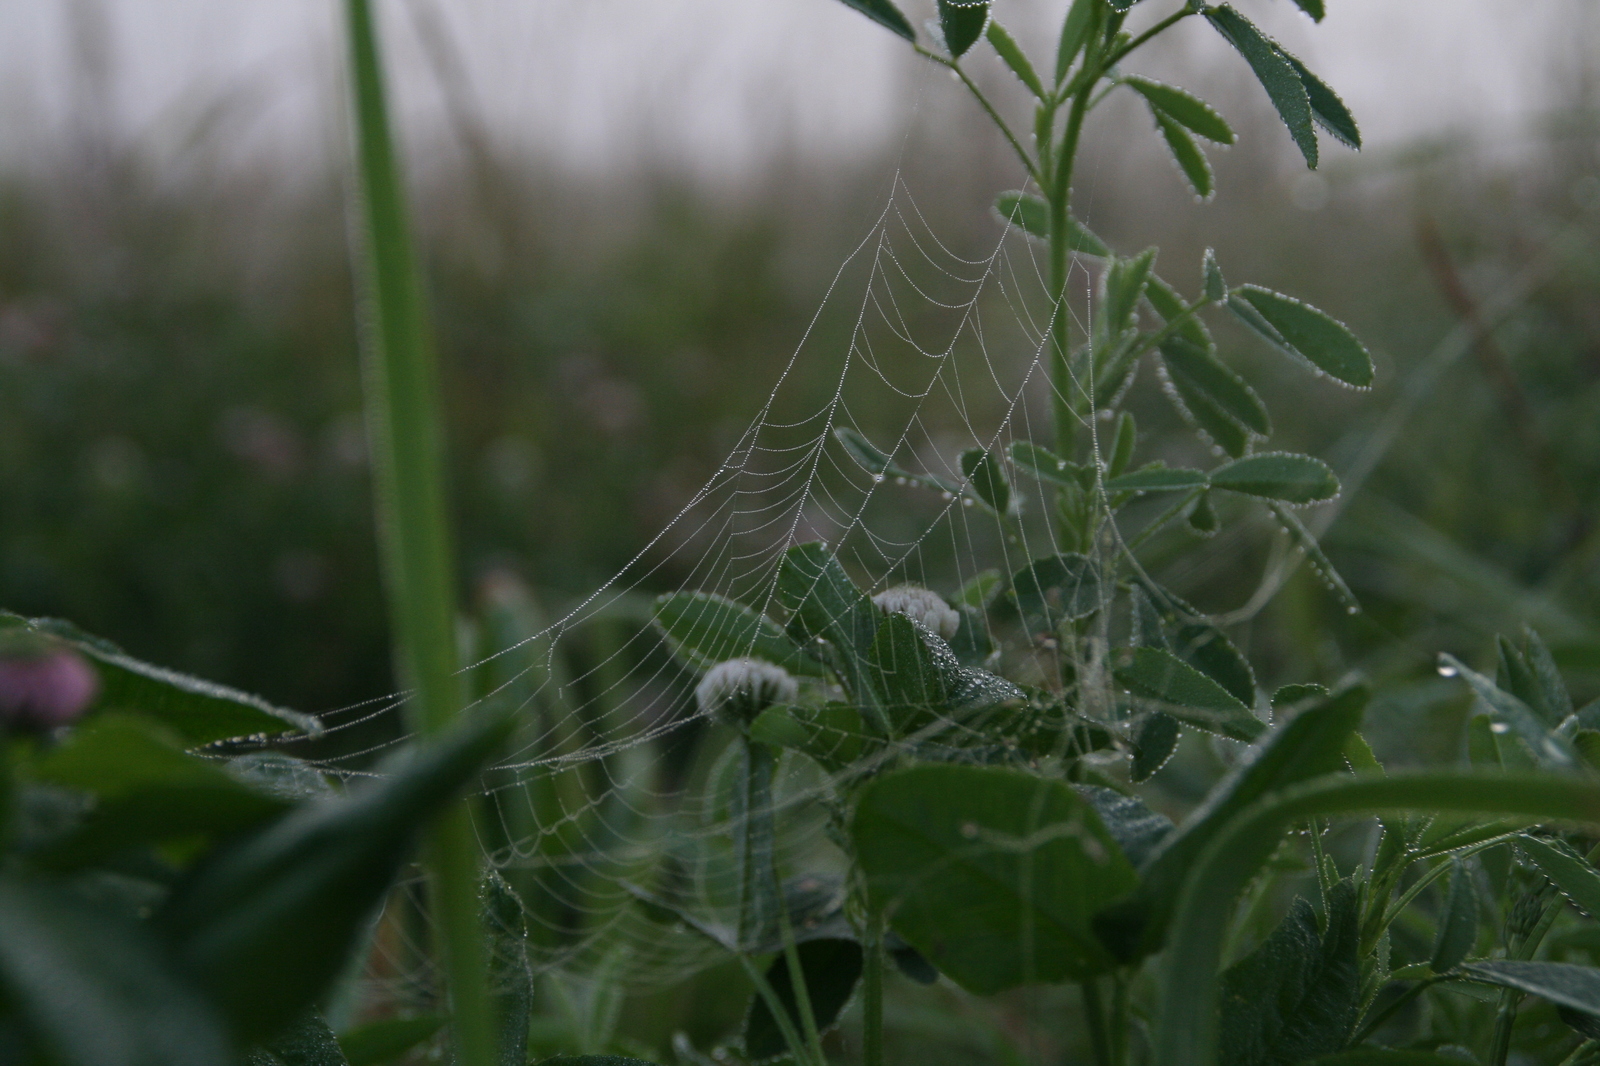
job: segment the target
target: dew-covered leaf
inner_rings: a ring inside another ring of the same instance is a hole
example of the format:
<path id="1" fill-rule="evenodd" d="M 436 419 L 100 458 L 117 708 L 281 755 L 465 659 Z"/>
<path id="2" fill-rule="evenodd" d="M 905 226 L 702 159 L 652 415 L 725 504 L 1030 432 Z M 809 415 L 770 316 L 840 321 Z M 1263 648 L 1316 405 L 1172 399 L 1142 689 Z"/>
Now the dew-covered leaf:
<path id="1" fill-rule="evenodd" d="M 1310 168 L 1315 169 L 1318 161 L 1318 148 L 1313 123 L 1313 115 L 1306 88 L 1295 69 L 1275 43 L 1265 36 L 1255 25 L 1229 5 L 1207 8 L 1204 13 L 1209 22 L 1244 58 L 1265 90 Z"/>
<path id="2" fill-rule="evenodd" d="M 1138 798 L 1102 786 L 1078 785 L 1075 790 L 1093 806 L 1102 823 L 1132 865 L 1137 867 L 1174 828 L 1172 821 L 1164 815 L 1153 811 Z"/>
<path id="3" fill-rule="evenodd" d="M 1073 0 L 1063 21 L 1058 43 L 1055 73 L 1055 81 L 1058 86 L 1063 81 L 1075 58 L 1083 49 L 1097 23 L 1098 0 Z"/>
<path id="4" fill-rule="evenodd" d="M 1212 471 L 1210 477 L 1212 487 L 1289 503 L 1300 504 L 1329 500 L 1338 495 L 1340 487 L 1337 477 L 1327 465 L 1314 457 L 1289 453 L 1262 453 L 1238 459 Z"/>
<path id="5" fill-rule="evenodd" d="M 974 448 L 963 451 L 960 456 L 960 467 L 964 476 L 979 499 L 996 514 L 1005 515 L 1011 506 L 1011 488 L 999 461 L 994 454 L 983 448 Z"/>
<path id="6" fill-rule="evenodd" d="M 1146 285 L 1145 296 L 1152 308 L 1168 324 L 1178 319 L 1178 324 L 1174 329 L 1174 335 L 1182 338 L 1204 350 L 1212 350 L 1213 342 L 1202 320 L 1196 315 L 1187 312 L 1187 305 L 1178 291 L 1157 275 L 1152 274 Z"/>
<path id="7" fill-rule="evenodd" d="M 1329 897 L 1325 929 L 1308 901 L 1297 898 L 1279 927 L 1251 953 L 1222 973 L 1219 1061 L 1234 1066 L 1280 1066 L 1336 1051 L 1345 1046 L 1359 1015 L 1361 983 L 1359 944 L 1360 902 L 1354 883 L 1347 879 L 1335 885 Z"/>
<path id="8" fill-rule="evenodd" d="M 1571 769 L 1576 763 L 1576 755 L 1567 739 L 1559 733 L 1550 731 L 1523 701 L 1496 686 L 1492 680 L 1466 666 L 1452 656 L 1441 652 L 1439 660 L 1441 670 L 1466 681 L 1482 705 L 1488 709 L 1495 722 L 1507 727 L 1541 766 L 1557 769 Z"/>
<path id="9" fill-rule="evenodd" d="M 430 1039 L 443 1028 L 446 1020 L 442 1015 L 430 1014 L 404 1018 L 388 1018 L 366 1024 L 340 1034 L 339 1040 L 349 1066 L 384 1066 L 397 1060 Z"/>
<path id="10" fill-rule="evenodd" d="M 1154 109 L 1165 114 L 1195 134 L 1217 143 L 1228 145 L 1234 144 L 1234 134 L 1225 121 L 1210 105 L 1181 89 L 1138 76 L 1128 76 L 1122 82 L 1141 94 Z"/>
<path id="11" fill-rule="evenodd" d="M 1090 915 L 1137 884 L 1133 869 L 1091 805 L 1064 783 L 1006 769 L 955 765 L 925 765 L 884 775 L 861 792 L 851 829 L 870 897 L 887 910 L 893 928 L 941 971 L 969 991 L 986 995 L 1025 983 L 1080 979 L 1109 970 L 1114 962 L 1089 929 Z"/>
<path id="12" fill-rule="evenodd" d="M 1600 873 L 1582 856 L 1563 840 L 1522 835 L 1517 841 L 1517 846 L 1560 890 L 1572 902 L 1591 917 L 1600 920 Z"/>
<path id="13" fill-rule="evenodd" d="M 818 1031 L 824 1033 L 833 1028 L 856 986 L 862 971 L 862 949 L 854 939 L 820 938 L 805 941 L 796 948 L 812 1014 Z M 752 1061 L 761 1062 L 778 1058 L 788 1052 L 782 1033 L 764 997 L 758 995 L 753 998 L 744 1028 L 745 1052 Z M 765 976 L 795 1031 L 805 1032 L 787 958 L 781 952 L 769 965 Z"/>
<path id="14" fill-rule="evenodd" d="M 880 697 L 881 705 L 896 734 L 903 733 L 944 708 L 950 698 L 945 682 L 918 627 L 904 615 L 890 614 L 883 621 L 867 655 L 867 671 Z"/>
<path id="15" fill-rule="evenodd" d="M 1337 139 L 1352 149 L 1361 149 L 1361 135 L 1355 119 L 1341 99 L 1299 60 L 1280 48 L 1280 52 L 1295 70 L 1306 90 L 1315 121 Z"/>
<path id="16" fill-rule="evenodd" d="M 101 681 L 100 690 L 90 710 L 131 712 L 156 720 L 177 733 L 187 743 L 195 746 L 236 737 L 298 731 L 315 736 L 323 730 L 317 718 L 274 706 L 257 696 L 140 661 L 105 639 L 86 634 L 71 623 L 51 618 L 28 619 L 0 610 L 0 627 L 20 627 L 47 635 L 66 644 L 90 659 Z"/>
<path id="17" fill-rule="evenodd" d="M 1437 973 L 1446 972 L 1461 963 L 1471 951 L 1477 940 L 1478 926 L 1478 907 L 1476 895 L 1470 876 L 1459 858 L 1452 857 L 1450 883 L 1444 907 L 1438 922 L 1430 966 Z"/>
<path id="18" fill-rule="evenodd" d="M 1137 440 L 1137 424 L 1132 412 L 1124 411 L 1118 416 L 1110 450 L 1110 457 L 1107 466 L 1107 475 L 1114 478 L 1126 472 L 1131 463 Z"/>
<path id="19" fill-rule="evenodd" d="M 1213 249 L 1208 247 L 1203 254 L 1202 268 L 1203 288 L 1206 299 L 1214 303 L 1220 303 L 1226 299 L 1227 286 Z"/>
<path id="20" fill-rule="evenodd" d="M 1373 380 L 1373 365 L 1368 351 L 1347 327 L 1320 310 L 1293 298 L 1255 285 L 1244 285 L 1226 304 L 1246 325 L 1287 353 L 1299 357 L 1336 380 L 1355 387 L 1367 387 Z"/>
<path id="21" fill-rule="evenodd" d="M 975 575 L 963 585 L 950 600 L 951 605 L 959 608 L 964 606 L 982 609 L 987 604 L 1001 584 L 1003 579 L 1000 571 L 993 569 L 986 569 Z"/>
<path id="22" fill-rule="evenodd" d="M 1003 221 L 1020 229 L 1038 240 L 1049 241 L 1049 206 L 1044 199 L 1036 195 L 1019 191 L 1010 191 L 999 194 L 994 209 Z"/>
<path id="23" fill-rule="evenodd" d="M 1051 483 L 1076 487 L 1080 485 L 1079 474 L 1080 466 L 1061 458 L 1049 450 L 1026 441 L 1014 441 L 1009 447 L 1009 454 L 1012 462 L 1037 478 Z"/>
<path id="24" fill-rule="evenodd" d="M 1269 501 L 1268 506 L 1295 547 L 1303 553 L 1317 575 L 1346 607 L 1347 611 L 1354 613 L 1359 610 L 1359 604 L 1354 595 L 1337 570 L 1323 552 L 1316 538 L 1292 511 L 1276 501 Z"/>
<path id="25" fill-rule="evenodd" d="M 823 666 L 804 653 L 776 622 L 737 602 L 712 593 L 681 592 L 663 595 L 656 600 L 653 620 L 680 656 L 692 666 L 703 670 L 730 659 L 750 657 L 767 660 L 797 674 L 820 674 Z"/>
<path id="26" fill-rule="evenodd" d="M 1220 529 L 1220 521 L 1215 509 L 1209 492 L 1205 492 L 1198 497 L 1186 515 L 1186 523 L 1190 531 L 1201 537 L 1210 537 Z"/>
<path id="27" fill-rule="evenodd" d="M 243 1066 L 352 1066 L 344 1052 L 341 1044 L 320 1012 L 311 1009 L 264 1045 L 247 1052 Z"/>
<path id="28" fill-rule="evenodd" d="M 1186 129 L 1174 119 L 1152 105 L 1151 110 L 1152 116 L 1168 147 L 1170 153 L 1195 195 L 1202 200 L 1209 199 L 1215 190 L 1213 171 L 1207 158 Z"/>
<path id="29" fill-rule="evenodd" d="M 1177 719 L 1163 712 L 1155 711 L 1146 716 L 1134 734 L 1130 774 L 1130 779 L 1135 783 L 1143 783 L 1163 767 L 1176 749 L 1181 733 L 1181 726 Z"/>
<path id="30" fill-rule="evenodd" d="M 1212 395 L 1186 376 L 1173 374 L 1164 354 L 1161 367 L 1168 388 L 1162 390 L 1183 419 L 1206 441 L 1220 448 L 1229 456 L 1242 457 L 1248 450 L 1252 437 L 1251 432 L 1229 414 Z"/>
<path id="31" fill-rule="evenodd" d="M 788 548 L 779 564 L 774 597 L 790 613 L 789 634 L 799 640 L 826 639 L 832 647 L 840 677 L 857 699 L 870 700 L 872 689 L 863 672 L 867 651 L 876 635 L 883 614 L 858 589 L 823 542 L 812 542 Z"/>
<path id="32" fill-rule="evenodd" d="M 896 477 L 906 477 L 910 476 L 906 471 L 896 465 L 888 454 L 877 448 L 860 432 L 848 426 L 839 426 L 834 428 L 834 434 L 849 455 L 864 469 L 872 474 Z"/>
<path id="33" fill-rule="evenodd" d="M 1048 94 L 1028 58 L 1014 39 L 997 20 L 990 19 L 985 36 L 1002 60 L 1034 95 L 1041 100 Z"/>
<path id="34" fill-rule="evenodd" d="M 630 1057 L 600 1054 L 563 1056 L 542 1060 L 537 1066 L 658 1066 L 658 1064 L 650 1061 Z"/>
<path id="35" fill-rule="evenodd" d="M 1104 325 L 1109 335 L 1114 336 L 1130 325 L 1136 307 L 1143 294 L 1156 254 L 1156 249 L 1149 248 L 1130 258 L 1114 258 L 1108 261 L 1104 281 Z"/>
<path id="36" fill-rule="evenodd" d="M 1270 702 L 1275 711 L 1281 708 L 1286 708 L 1308 699 L 1324 699 L 1330 694 L 1326 686 L 1316 683 L 1295 683 L 1281 686 L 1271 696 Z"/>
<path id="37" fill-rule="evenodd" d="M 1600 1014 L 1600 969 L 1573 964 L 1555 962 L 1496 959 L 1470 962 L 1460 968 L 1470 979 L 1539 996 L 1557 1005 L 1590 1014 Z"/>
<path id="38" fill-rule="evenodd" d="M 989 14 L 989 0 L 938 0 L 937 6 L 940 28 L 951 58 L 961 58 L 983 34 Z"/>
<path id="39" fill-rule="evenodd" d="M 1320 22 L 1325 16 L 1324 0 L 1292 0 L 1296 5 L 1316 22 Z"/>
<path id="40" fill-rule="evenodd" d="M 1053 630 L 1063 621 L 1085 618 L 1101 608 L 1103 599 L 1100 570 L 1093 561 L 1078 553 L 1062 553 L 1036 560 L 1013 576 L 1011 584 L 1019 610 L 1025 617 L 1040 622 L 1045 628 Z"/>
<path id="41" fill-rule="evenodd" d="M 1252 434 L 1261 437 L 1269 436 L 1273 428 L 1266 409 L 1259 397 L 1243 378 L 1220 361 L 1208 348 L 1196 345 L 1186 337 L 1172 336 L 1160 345 L 1161 358 L 1165 369 L 1175 385 L 1180 387 L 1185 398 L 1198 392 L 1218 411 Z"/>
<path id="42" fill-rule="evenodd" d="M 1172 637 L 1171 648 L 1180 657 L 1215 681 L 1242 703 L 1252 705 L 1256 698 L 1254 673 L 1247 660 L 1219 628 L 1204 622 L 1192 622 L 1182 625 Z"/>
<path id="43" fill-rule="evenodd" d="M 912 25 L 898 8 L 889 0 L 841 0 L 844 4 L 856 10 L 905 39 L 914 43 L 915 35 Z"/>
<path id="44" fill-rule="evenodd" d="M 1152 647 L 1122 648 L 1113 653 L 1113 677 L 1134 695 L 1160 704 L 1161 710 L 1186 723 L 1238 740 L 1252 741 L 1267 731 L 1267 726 L 1251 713 L 1250 708 L 1215 680 L 1168 651 Z"/>
<path id="45" fill-rule="evenodd" d="M 1142 492 L 1181 491 L 1206 486 L 1208 476 L 1202 471 L 1186 468 L 1169 468 L 1158 461 L 1136 470 L 1107 480 L 1106 489 L 1111 492 L 1134 491 Z"/>

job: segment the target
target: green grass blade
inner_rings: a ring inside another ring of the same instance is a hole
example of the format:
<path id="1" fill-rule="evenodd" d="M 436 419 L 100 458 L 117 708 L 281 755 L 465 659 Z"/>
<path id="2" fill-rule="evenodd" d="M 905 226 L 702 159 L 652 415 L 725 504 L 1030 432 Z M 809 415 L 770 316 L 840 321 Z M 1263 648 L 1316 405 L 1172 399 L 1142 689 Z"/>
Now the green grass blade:
<path id="1" fill-rule="evenodd" d="M 418 266 L 406 217 L 403 185 L 389 122 L 375 28 L 368 0 L 345 0 L 363 241 L 357 271 L 364 284 L 363 379 L 376 479 L 378 520 L 396 661 L 404 683 L 413 689 L 407 708 L 412 728 L 425 734 L 448 728 L 460 708 L 455 655 L 452 549 L 445 510 L 441 433 L 436 405 L 437 373 Z M 477 914 L 478 850 L 464 804 L 438 818 L 431 831 L 427 853 L 437 923 L 451 995 L 454 1036 L 462 1066 L 491 1066 L 496 1059 Z"/>
<path id="2" fill-rule="evenodd" d="M 1290 825 L 1312 815 L 1353 815 L 1406 810 L 1462 812 L 1581 824 L 1600 824 L 1600 785 L 1542 776 L 1422 771 L 1377 778 L 1326 777 L 1268 795 L 1232 819 L 1203 852 L 1183 887 L 1160 977 L 1162 1009 L 1157 1028 L 1153 1060 L 1168 1066 L 1214 1066 L 1217 1044 L 1217 981 L 1229 918 L 1239 894 L 1266 861 Z"/>

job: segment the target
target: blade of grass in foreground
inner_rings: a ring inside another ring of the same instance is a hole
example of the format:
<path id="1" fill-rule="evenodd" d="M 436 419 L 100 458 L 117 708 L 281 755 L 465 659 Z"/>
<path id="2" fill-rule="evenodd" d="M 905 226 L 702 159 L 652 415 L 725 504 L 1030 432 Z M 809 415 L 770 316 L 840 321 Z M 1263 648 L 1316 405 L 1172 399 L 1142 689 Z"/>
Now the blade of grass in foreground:
<path id="1" fill-rule="evenodd" d="M 453 625 L 452 552 L 445 510 L 435 362 L 419 273 L 407 223 L 403 190 L 385 102 L 380 58 L 369 0 L 345 0 L 353 98 L 363 245 L 358 253 L 358 276 L 363 286 L 363 380 L 376 483 L 379 532 L 397 666 L 412 694 L 407 706 L 411 729 L 430 734 L 447 728 L 459 710 Z M 478 853 L 465 806 L 459 804 L 430 827 L 426 856 L 435 922 L 449 988 L 457 1061 L 464 1066 L 493 1066 L 496 1056 L 477 912 Z"/>
<path id="2" fill-rule="evenodd" d="M 1166 1066 L 1214 1066 L 1217 1042 L 1217 999 L 1224 938 L 1235 901 L 1294 821 L 1315 815 L 1367 814 L 1406 810 L 1445 811 L 1526 818 L 1530 821 L 1600 825 L 1600 785 L 1569 778 L 1424 771 L 1363 778 L 1332 775 L 1269 794 L 1232 818 L 1201 855 L 1182 889 L 1160 976 L 1162 1012 L 1156 1028 L 1154 1061 Z"/>

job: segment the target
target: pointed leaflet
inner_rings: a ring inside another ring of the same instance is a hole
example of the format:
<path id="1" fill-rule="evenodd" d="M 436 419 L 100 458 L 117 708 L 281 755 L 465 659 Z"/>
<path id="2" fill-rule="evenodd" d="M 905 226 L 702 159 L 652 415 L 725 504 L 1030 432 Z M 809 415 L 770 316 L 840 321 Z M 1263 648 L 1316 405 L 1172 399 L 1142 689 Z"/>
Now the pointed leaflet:
<path id="1" fill-rule="evenodd" d="M 796 948 L 816 1029 L 824 1034 L 835 1026 L 856 985 L 862 970 L 862 949 L 854 939 L 821 938 L 804 941 Z M 754 1062 L 773 1060 L 788 1053 L 788 1047 L 764 997 L 758 995 L 753 998 L 744 1028 L 745 1054 Z M 787 958 L 781 952 L 768 967 L 766 978 L 796 1031 L 804 1032 Z"/>
<path id="2" fill-rule="evenodd" d="M 1129 778 L 1135 783 L 1146 781 L 1162 768 L 1176 749 L 1181 731 L 1179 721 L 1164 712 L 1157 711 L 1149 714 L 1140 725 L 1134 736 Z"/>
<path id="3" fill-rule="evenodd" d="M 1047 449 L 1025 441 L 1014 441 L 1009 448 L 1009 454 L 1013 463 L 1037 478 L 1054 484 L 1081 487 L 1080 474 L 1082 469 L 1078 464 L 1062 459 Z"/>
<path id="4" fill-rule="evenodd" d="M 1243 378 L 1224 364 L 1208 349 L 1180 336 L 1172 336 L 1160 345 L 1161 357 L 1166 370 L 1176 385 L 1181 381 L 1185 393 L 1201 393 L 1216 409 L 1250 433 L 1262 437 L 1270 435 L 1272 428 L 1269 416 L 1260 398 Z"/>
<path id="5" fill-rule="evenodd" d="M 1452 857 L 1450 883 L 1445 905 L 1439 919 L 1430 966 L 1436 973 L 1442 973 L 1454 968 L 1470 953 L 1477 939 L 1478 913 L 1476 894 L 1470 876 L 1459 858 Z"/>
<path id="6" fill-rule="evenodd" d="M 1360 150 L 1361 145 L 1361 135 L 1355 119 L 1343 102 L 1329 87 L 1310 71 L 1294 56 L 1279 48 L 1279 52 L 1294 68 L 1307 92 L 1314 120 L 1337 139 L 1349 147 Z"/>
<path id="7" fill-rule="evenodd" d="M 1555 722 L 1559 723 L 1574 712 L 1573 702 L 1551 654 L 1540 636 L 1532 628 L 1526 628 L 1524 634 L 1524 657 L 1533 673 L 1535 690 L 1546 711 Z"/>
<path id="8" fill-rule="evenodd" d="M 28 619 L 0 609 L 0 628 L 24 628 L 67 644 L 91 660 L 102 685 L 91 709 L 135 712 L 164 724 L 192 746 L 235 737 L 298 730 L 314 736 L 321 734 L 322 726 L 316 718 L 274 706 L 257 696 L 137 660 L 107 640 L 84 633 L 71 623 L 51 618 Z"/>
<path id="9" fill-rule="evenodd" d="M 1314 307 L 1282 294 L 1254 285 L 1243 285 L 1226 303 L 1240 320 L 1267 340 L 1292 355 L 1297 356 L 1339 381 L 1355 387 L 1369 387 L 1373 378 L 1373 365 L 1368 351 L 1346 326 Z"/>
<path id="10" fill-rule="evenodd" d="M 851 457 L 864 469 L 873 474 L 898 477 L 909 477 L 908 473 L 895 464 L 890 456 L 871 444 L 864 435 L 849 426 L 839 426 L 834 429 L 834 434 Z"/>
<path id="11" fill-rule="evenodd" d="M 986 38 L 1002 60 L 1033 94 L 1042 101 L 1047 95 L 1043 85 L 1027 56 L 999 22 L 991 19 L 985 33 Z"/>
<path id="12" fill-rule="evenodd" d="M 1592 918 L 1600 918 L 1600 873 L 1565 841 L 1524 835 L 1517 840 L 1517 845 L 1523 852 L 1561 891 L 1570 900 Z"/>
<path id="13" fill-rule="evenodd" d="M 1212 678 L 1166 650 L 1152 647 L 1118 649 L 1113 655 L 1113 676 L 1134 695 L 1161 704 L 1160 710 L 1189 724 L 1239 740 L 1254 740 L 1267 730 L 1267 726 L 1254 716 L 1247 705 Z"/>
<path id="14" fill-rule="evenodd" d="M 1254 704 L 1256 696 L 1255 677 L 1248 661 L 1218 628 L 1205 622 L 1191 622 L 1178 629 L 1172 640 L 1172 650 L 1187 662 L 1218 683 L 1237 699 L 1248 706 Z"/>
<path id="15" fill-rule="evenodd" d="M 1334 886 L 1328 902 L 1326 928 L 1320 928 L 1311 905 L 1298 897 L 1280 926 L 1251 953 L 1223 973 L 1219 1060 L 1231 1066 L 1278 1066 L 1333 1052 L 1344 1047 L 1356 1023 L 1360 1002 L 1361 970 L 1359 954 L 1360 903 L 1354 883 L 1347 879 Z"/>
<path id="16" fill-rule="evenodd" d="M 1313 115 L 1306 88 L 1295 69 L 1274 42 L 1264 36 L 1256 26 L 1229 5 L 1223 5 L 1205 10 L 1205 17 L 1213 26 L 1245 59 L 1264 88 L 1310 168 L 1315 169 L 1318 159 L 1318 149 L 1313 124 Z"/>
<path id="17" fill-rule="evenodd" d="M 1322 550 L 1314 535 L 1310 532 L 1293 512 L 1281 504 L 1271 500 L 1267 505 L 1295 546 L 1301 550 L 1317 575 L 1352 614 L 1361 608 L 1353 593 Z"/>
<path id="18" fill-rule="evenodd" d="M 1214 346 L 1212 340 L 1202 321 L 1196 315 L 1189 313 L 1184 300 L 1172 286 L 1153 273 L 1146 284 L 1145 296 L 1151 306 L 1162 319 L 1169 324 L 1177 320 L 1178 324 L 1174 328 L 1174 334 L 1202 349 L 1210 351 Z"/>
<path id="19" fill-rule="evenodd" d="M 909 21 L 890 0 L 840 0 L 846 5 L 860 12 L 908 41 L 915 42 L 915 33 Z"/>
<path id="20" fill-rule="evenodd" d="M 826 639 L 832 647 L 840 677 L 858 700 L 871 700 L 873 691 L 863 673 L 865 656 L 881 622 L 881 614 L 854 584 L 823 542 L 812 542 L 789 548 L 780 562 L 775 588 L 775 598 L 790 614 L 789 632 L 800 640 Z"/>
<path id="21" fill-rule="evenodd" d="M 1115 477 L 1125 472 L 1130 465 L 1137 441 L 1137 424 L 1132 412 L 1124 411 L 1118 417 L 1106 472 L 1109 477 Z"/>
<path id="22" fill-rule="evenodd" d="M 896 736 L 915 728 L 931 715 L 943 710 L 949 701 L 947 687 L 916 624 L 904 615 L 890 614 L 883 622 L 868 651 L 866 663 L 869 676 L 881 699 L 881 703 Z"/>
<path id="23" fill-rule="evenodd" d="M 1225 300 L 1227 295 L 1227 286 L 1212 248 L 1207 248 L 1204 253 L 1202 267 L 1204 297 L 1210 302 L 1219 303 Z"/>
<path id="24" fill-rule="evenodd" d="M 1233 461 L 1210 472 L 1211 487 L 1289 503 L 1302 504 L 1328 500 L 1339 494 L 1340 482 L 1327 465 L 1314 457 L 1289 453 L 1262 453 Z"/>
<path id="25" fill-rule="evenodd" d="M 1399 1050 L 1373 1046 L 1363 1046 L 1354 1049 L 1316 1058 L 1306 1062 L 1301 1066 L 1462 1066 L 1464 1060 L 1453 1055 L 1449 1056 L 1423 1051 Z M 1305 7 L 1312 0 L 1297 0 L 1301 7 Z"/>
<path id="26" fill-rule="evenodd" d="M 1055 73 L 1055 81 L 1058 86 L 1064 79 L 1074 60 L 1090 37 L 1098 21 L 1098 0 L 1073 0 L 1063 21 L 1058 44 Z"/>
<path id="27" fill-rule="evenodd" d="M 1109 335 L 1114 336 L 1130 325 L 1135 308 L 1142 295 L 1154 261 L 1156 249 L 1149 248 L 1128 259 L 1116 258 L 1108 261 L 1104 279 L 1104 307 L 1105 325 Z"/>
<path id="28" fill-rule="evenodd" d="M 1357 685 L 1279 722 L 1212 791 L 1142 867 L 1139 890 L 1095 917 L 1095 930 L 1119 958 L 1128 963 L 1159 950 L 1164 942 L 1178 892 L 1195 861 L 1231 818 L 1270 792 L 1339 769 L 1347 740 L 1358 726 L 1369 696 L 1368 690 Z"/>
<path id="29" fill-rule="evenodd" d="M 1554 1004 L 1589 1014 L 1600 1014 L 1600 969 L 1565 963 L 1497 959 L 1467 963 L 1460 969 L 1470 979 L 1539 996 Z"/>
<path id="30" fill-rule="evenodd" d="M 1251 433 L 1230 416 L 1210 394 L 1195 384 L 1192 379 L 1171 373 L 1164 359 L 1159 368 L 1170 388 L 1163 391 L 1181 416 L 1207 443 L 1214 444 L 1231 456 L 1240 457 L 1247 452 L 1251 439 Z"/>
<path id="31" fill-rule="evenodd" d="M 1100 608 L 1102 601 L 1100 569 L 1087 557 L 1076 553 L 1063 553 L 1036 560 L 1012 577 L 1011 584 L 1018 608 L 1025 618 L 1042 622 L 1045 627 L 1052 630 L 1063 621 L 1088 617 Z"/>
<path id="32" fill-rule="evenodd" d="M 1106 489 L 1111 492 L 1134 491 L 1144 492 L 1161 491 L 1177 491 L 1203 487 L 1207 484 L 1207 475 L 1202 471 L 1185 468 L 1169 468 L 1158 462 L 1106 481 Z"/>
<path id="33" fill-rule="evenodd" d="M 25 1016 L 36 1046 L 16 1046 L 17 1033 L 7 1031 L 6 1050 L 24 1062 L 48 1060 L 61 1066 L 105 1066 L 116 1062 L 167 1066 L 211 1066 L 232 1061 L 230 1041 L 222 1023 L 200 992 L 172 967 L 163 948 L 144 925 L 81 900 L 67 883 L 0 872 L 0 993 L 9 1009 Z"/>
<path id="34" fill-rule="evenodd" d="M 989 13 L 988 0 L 938 0 L 937 6 L 941 31 L 951 58 L 961 58 L 982 35 Z"/>
<path id="35" fill-rule="evenodd" d="M 711 593 L 681 592 L 663 595 L 656 600 L 653 621 L 683 659 L 696 668 L 706 669 L 729 659 L 752 657 L 772 662 L 795 674 L 820 674 L 822 666 L 804 653 L 776 622 L 732 600 Z"/>
<path id="36" fill-rule="evenodd" d="M 961 470 L 974 492 L 982 502 L 998 515 L 1007 514 L 1011 501 L 1011 489 L 999 462 L 988 450 L 980 448 L 963 450 L 960 457 Z"/>
<path id="37" fill-rule="evenodd" d="M 1325 16 L 1324 0 L 1292 0 L 1296 5 L 1316 22 L 1320 22 Z"/>
<path id="38" fill-rule="evenodd" d="M 1152 105 L 1151 113 L 1168 146 L 1169 150 L 1195 195 L 1203 200 L 1209 199 L 1214 191 L 1214 176 L 1208 160 L 1190 135 L 1180 124 Z"/>
<path id="39" fill-rule="evenodd" d="M 1487 677 L 1467 667 L 1452 656 L 1441 652 L 1439 659 L 1440 669 L 1466 681 L 1497 723 L 1507 726 L 1535 760 L 1546 768 L 1569 769 L 1576 765 L 1577 758 L 1567 738 L 1562 734 L 1548 730 L 1528 706 L 1514 695 L 1499 688 Z"/>
<path id="40" fill-rule="evenodd" d="M 1154 110 L 1171 118 L 1195 134 L 1217 143 L 1227 145 L 1234 144 L 1234 134 L 1222 117 L 1209 105 L 1181 89 L 1138 76 L 1128 76 L 1122 82 L 1144 96 Z"/>
<path id="41" fill-rule="evenodd" d="M 990 994 L 1025 983 L 1079 979 L 1107 971 L 1114 962 L 1089 929 L 1090 915 L 1137 884 L 1133 869 L 1091 805 L 1064 783 L 1006 769 L 955 765 L 924 765 L 887 774 L 870 783 L 860 795 L 851 829 L 870 897 L 890 915 L 891 926 L 940 970 L 972 993 Z"/>

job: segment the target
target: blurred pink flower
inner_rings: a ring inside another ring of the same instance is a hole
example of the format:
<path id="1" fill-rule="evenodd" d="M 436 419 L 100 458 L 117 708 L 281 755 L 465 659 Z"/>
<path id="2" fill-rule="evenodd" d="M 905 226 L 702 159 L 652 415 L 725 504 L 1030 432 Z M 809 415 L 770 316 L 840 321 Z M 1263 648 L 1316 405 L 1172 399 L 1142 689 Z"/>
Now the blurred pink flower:
<path id="1" fill-rule="evenodd" d="M 0 647 L 0 726 L 19 731 L 54 729 L 75 721 L 90 704 L 99 688 L 99 677 L 82 656 L 68 647 L 45 645 Z"/>

